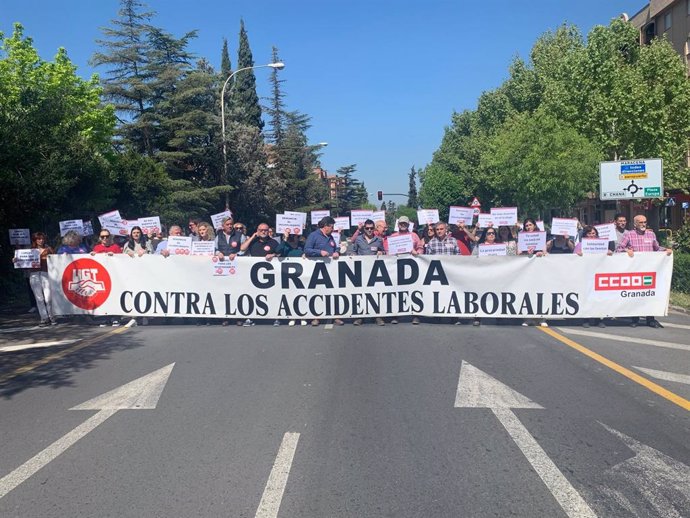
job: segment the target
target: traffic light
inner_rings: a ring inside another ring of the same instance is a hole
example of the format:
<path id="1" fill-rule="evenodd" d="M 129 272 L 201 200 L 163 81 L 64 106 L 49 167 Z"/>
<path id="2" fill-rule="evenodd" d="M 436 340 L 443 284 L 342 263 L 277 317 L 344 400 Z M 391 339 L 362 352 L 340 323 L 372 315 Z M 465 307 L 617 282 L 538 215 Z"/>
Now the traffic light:
<path id="1" fill-rule="evenodd" d="M 377 190 L 377 199 L 380 201 L 384 200 L 383 199 L 383 192 L 379 190 L 378 192 Z"/>

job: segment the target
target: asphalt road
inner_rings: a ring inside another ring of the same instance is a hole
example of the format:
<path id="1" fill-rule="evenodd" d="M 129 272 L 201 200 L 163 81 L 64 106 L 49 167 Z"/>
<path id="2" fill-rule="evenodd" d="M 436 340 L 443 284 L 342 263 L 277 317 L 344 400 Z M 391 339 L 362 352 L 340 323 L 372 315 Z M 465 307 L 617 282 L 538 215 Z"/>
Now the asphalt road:
<path id="1" fill-rule="evenodd" d="M 443 324 L 320 328 L 260 325 L 249 328 L 183 325 L 169 325 L 110 329 L 63 326 L 50 330 L 0 331 L 0 517 L 222 517 L 433 517 L 690 516 L 690 317 L 674 313 L 661 321 L 678 327 L 632 329 L 615 320 L 605 329 L 553 324 L 548 330 L 487 322 L 479 328 Z M 87 410 L 70 409 L 155 371 L 128 391 L 89 402 Z M 28 349 L 2 351 L 5 346 L 71 339 L 78 341 Z"/>

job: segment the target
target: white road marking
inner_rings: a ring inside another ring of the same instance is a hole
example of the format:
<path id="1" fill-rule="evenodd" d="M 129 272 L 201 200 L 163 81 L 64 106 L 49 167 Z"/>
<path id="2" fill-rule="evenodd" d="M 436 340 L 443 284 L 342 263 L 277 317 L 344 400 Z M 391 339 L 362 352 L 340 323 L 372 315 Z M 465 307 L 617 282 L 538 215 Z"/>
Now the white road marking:
<path id="1" fill-rule="evenodd" d="M 23 327 L 16 327 L 10 328 L 0 329 L 0 333 L 9 333 L 21 331 L 30 331 L 34 330 L 41 329 L 40 326 L 25 326 Z"/>
<path id="2" fill-rule="evenodd" d="M 455 403 L 455 407 L 489 408 L 498 419 L 565 512 L 569 518 L 596 518 L 596 515 L 585 501 L 570 483 L 512 411 L 511 408 L 526 408 L 539 409 L 543 408 L 535 402 L 463 360 L 461 367 Z"/>
<path id="3" fill-rule="evenodd" d="M 668 322 L 661 322 L 664 327 L 672 328 L 685 329 L 690 329 L 690 325 L 677 324 Z"/>
<path id="4" fill-rule="evenodd" d="M 164 367 L 75 407 L 70 410 L 99 410 L 99 412 L 69 432 L 0 480 L 0 500 L 7 494 L 65 451 L 80 439 L 85 436 L 120 410 L 127 409 L 152 409 L 156 407 L 159 398 L 174 366 L 174 363 Z"/>
<path id="5" fill-rule="evenodd" d="M 661 347 L 681 350 L 690 351 L 690 345 L 678 343 L 654 340 L 633 337 L 613 335 L 613 334 L 595 332 L 569 328 L 563 328 L 559 327 L 558 330 L 562 333 L 610 340 L 641 344 L 642 345 L 649 345 L 657 347 Z"/>
<path id="6" fill-rule="evenodd" d="M 278 512 L 280 507 L 298 442 L 300 434 L 288 432 L 284 436 L 282 441 L 258 508 L 256 513 L 255 518 L 277 518 Z"/>
<path id="7" fill-rule="evenodd" d="M 662 380 L 686 384 L 690 385 L 690 375 L 687 375 L 652 369 L 637 366 L 633 366 L 633 368 L 645 373 L 654 378 Z"/>
<path id="8" fill-rule="evenodd" d="M 54 341 L 44 342 L 39 342 L 33 343 L 4 346 L 0 347 L 0 352 L 12 352 L 35 348 L 42 348 L 60 345 L 65 345 L 74 343 L 78 341 L 76 338 L 71 340 Z"/>
<path id="9" fill-rule="evenodd" d="M 332 324 L 325 324 L 324 327 L 324 329 L 329 330 L 334 328 L 334 325 Z"/>

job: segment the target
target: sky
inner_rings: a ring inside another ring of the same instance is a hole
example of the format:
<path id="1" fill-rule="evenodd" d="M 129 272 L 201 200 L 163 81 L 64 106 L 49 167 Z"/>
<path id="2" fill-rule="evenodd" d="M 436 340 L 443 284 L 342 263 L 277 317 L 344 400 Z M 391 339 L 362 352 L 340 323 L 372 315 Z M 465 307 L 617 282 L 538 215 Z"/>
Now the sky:
<path id="1" fill-rule="evenodd" d="M 478 3 L 465 0 L 175 0 L 141 0 L 156 14 L 151 22 L 178 37 L 194 29 L 199 36 L 190 43 L 190 50 L 219 69 L 222 40 L 227 37 L 233 68 L 236 62 L 240 18 L 244 20 L 256 66 L 271 62 L 271 47 L 276 45 L 285 67 L 280 73 L 288 109 L 311 115 L 310 143 L 329 142 L 321 157 L 321 165 L 331 174 L 344 165 L 357 164 L 355 177 L 364 182 L 374 203 L 378 189 L 385 192 L 385 199 L 405 204 L 406 198 L 387 194 L 408 192 L 408 173 L 413 165 L 418 170 L 430 162 L 454 113 L 475 108 L 483 91 L 495 89 L 507 78 L 510 62 L 518 56 L 528 61 L 531 48 L 540 35 L 565 23 L 575 24 L 585 36 L 596 25 L 605 25 L 625 11 L 631 16 L 646 4 L 639 0 L 486 0 Z M 59 47 L 64 47 L 82 77 L 105 71 L 89 66 L 89 59 L 99 48 L 96 40 L 102 37 L 101 29 L 117 17 L 120 0 L 0 0 L 0 31 L 11 35 L 13 23 L 20 22 L 43 59 L 51 60 Z M 268 96 L 270 68 L 255 70 L 259 96 Z"/>

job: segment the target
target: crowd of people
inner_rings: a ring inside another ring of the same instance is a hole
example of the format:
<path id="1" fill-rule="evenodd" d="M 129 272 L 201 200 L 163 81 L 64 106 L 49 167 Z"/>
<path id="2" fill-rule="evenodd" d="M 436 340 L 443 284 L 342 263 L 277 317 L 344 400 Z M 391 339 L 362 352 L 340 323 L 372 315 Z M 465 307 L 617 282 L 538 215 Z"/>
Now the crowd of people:
<path id="1" fill-rule="evenodd" d="M 520 232 L 528 233 L 539 232 L 537 222 L 531 218 L 525 218 L 520 226 L 502 226 L 479 229 L 462 224 L 450 225 L 444 222 L 421 226 L 416 233 L 411 230 L 413 224 L 407 216 L 401 216 L 396 223 L 397 229 L 391 233 L 385 220 L 374 221 L 369 219 L 360 224 L 354 232 L 334 233 L 335 221 L 333 217 L 324 217 L 310 233 L 295 234 L 287 230 L 278 237 L 268 223 L 260 223 L 253 234 L 248 235 L 246 226 L 230 217 L 223 218 L 221 227 L 216 231 L 210 223 L 196 219 L 189 219 L 186 234 L 193 241 L 212 241 L 215 256 L 234 260 L 239 256 L 262 257 L 268 260 L 279 257 L 337 258 L 342 255 L 379 256 L 389 254 L 389 238 L 409 235 L 413 245 L 407 253 L 414 255 L 478 255 L 481 245 L 505 244 L 505 255 L 514 256 L 521 255 L 540 257 L 549 254 L 583 254 L 582 238 L 599 238 L 597 227 L 578 225 L 577 235 L 549 235 L 542 250 L 532 246 L 520 252 L 518 245 L 518 236 Z M 105 227 L 99 231 L 93 244 L 73 230 L 66 232 L 56 250 L 48 246 L 46 233 L 38 232 L 31 235 L 31 247 L 39 250 L 40 262 L 26 271 L 31 298 L 34 303 L 31 311 L 38 311 L 41 326 L 56 325 L 57 321 L 51 310 L 51 296 L 47 273 L 47 256 L 51 254 L 125 254 L 132 258 L 150 254 L 169 257 L 168 236 L 185 236 L 181 226 L 174 224 L 169 227 L 167 233 L 146 233 L 138 226 L 132 227 L 128 236 L 114 236 Z M 633 218 L 633 229 L 628 229 L 627 216 L 618 213 L 614 219 L 616 235 L 608 244 L 608 254 L 625 253 L 631 256 L 638 252 L 664 252 L 671 255 L 672 250 L 660 246 L 653 231 L 647 228 L 647 217 L 639 214 Z M 596 325 L 606 327 L 602 318 L 584 321 L 582 326 Z M 523 325 L 549 326 L 544 319 L 524 321 Z M 656 328 L 663 327 L 654 317 L 646 317 L 647 326 Z M 386 325 L 383 318 L 375 317 L 376 325 Z M 636 328 L 640 318 L 632 318 L 630 325 Z M 251 320 L 237 321 L 238 325 L 252 325 Z M 412 324 L 420 324 L 419 317 L 411 317 Z M 333 324 L 344 325 L 343 320 L 335 318 Z M 353 320 L 353 325 L 362 325 L 363 319 Z M 482 323 L 476 318 L 472 322 L 476 327 Z M 399 319 L 393 318 L 390 323 L 397 324 Z M 319 325 L 318 319 L 314 319 L 312 325 Z M 457 324 L 465 323 L 463 319 L 458 319 Z"/>

